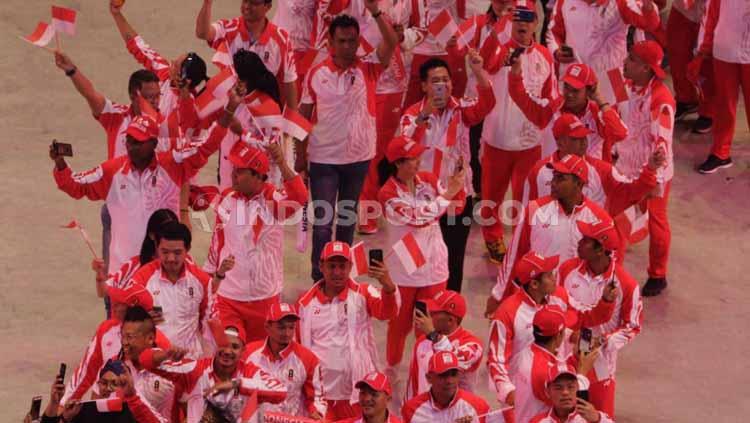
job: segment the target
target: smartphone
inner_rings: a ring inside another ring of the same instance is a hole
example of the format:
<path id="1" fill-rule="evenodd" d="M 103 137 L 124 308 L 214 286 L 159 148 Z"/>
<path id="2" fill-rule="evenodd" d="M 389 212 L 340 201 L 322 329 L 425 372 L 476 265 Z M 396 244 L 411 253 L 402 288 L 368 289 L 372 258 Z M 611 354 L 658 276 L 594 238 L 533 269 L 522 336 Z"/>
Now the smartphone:
<path id="1" fill-rule="evenodd" d="M 154 312 L 159 314 L 163 314 L 163 310 L 162 306 L 153 306 L 153 310 Z"/>
<path id="2" fill-rule="evenodd" d="M 420 311 L 423 315 L 427 316 L 429 315 L 428 312 L 426 303 L 422 301 L 416 301 L 415 304 L 415 309 Z"/>
<path id="3" fill-rule="evenodd" d="M 563 45 L 562 47 L 561 45 L 561 50 L 563 53 L 564 54 L 568 56 L 572 56 L 573 54 L 573 48 L 567 45 Z"/>
<path id="4" fill-rule="evenodd" d="M 383 250 L 381 249 L 371 249 L 368 251 L 369 259 L 369 265 L 373 266 L 374 262 L 375 261 L 379 261 L 377 262 L 383 263 Z"/>
<path id="5" fill-rule="evenodd" d="M 582 328 L 580 332 L 579 347 L 579 352 L 587 354 L 591 352 L 592 338 L 592 332 L 590 328 Z"/>
<path id="6" fill-rule="evenodd" d="M 32 398 L 32 402 L 30 412 L 31 417 L 32 421 L 38 421 L 40 417 L 41 408 L 42 402 L 42 396 L 36 396 Z"/>
<path id="7" fill-rule="evenodd" d="M 60 381 L 63 382 L 65 377 L 66 371 L 67 368 L 66 363 L 60 363 L 59 371 L 57 376 Z"/>
<path id="8" fill-rule="evenodd" d="M 513 49 L 513 50 L 511 54 L 508 58 L 506 62 L 506 66 L 512 66 L 512 65 L 520 56 L 525 50 L 525 48 L 521 47 L 520 47 Z"/>
<path id="9" fill-rule="evenodd" d="M 52 143 L 57 155 L 62 156 L 66 156 L 71 157 L 73 156 L 73 152 L 72 145 L 68 143 L 63 143 L 57 142 L 56 138 Z"/>
<path id="10" fill-rule="evenodd" d="M 576 395 L 577 397 L 586 401 L 589 402 L 589 391 L 587 390 L 579 390 Z"/>
<path id="11" fill-rule="evenodd" d="M 533 10 L 520 9 L 516 9 L 514 12 L 513 20 L 523 22 L 534 22 L 536 18 L 536 14 Z"/>

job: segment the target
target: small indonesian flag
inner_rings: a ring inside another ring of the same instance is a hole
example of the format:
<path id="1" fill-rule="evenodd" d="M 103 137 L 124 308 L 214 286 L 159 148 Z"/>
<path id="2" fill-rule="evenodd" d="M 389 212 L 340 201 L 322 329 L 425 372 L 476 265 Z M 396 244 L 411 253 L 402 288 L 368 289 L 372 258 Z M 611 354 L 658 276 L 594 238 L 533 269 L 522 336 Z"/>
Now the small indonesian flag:
<path id="1" fill-rule="evenodd" d="M 373 23 L 373 24 L 367 26 L 364 31 L 361 32 L 359 42 L 360 40 L 360 45 L 357 54 L 359 56 L 364 56 L 368 55 L 374 51 L 382 41 L 382 35 L 379 30 L 377 25 Z"/>
<path id="2" fill-rule="evenodd" d="M 614 220 L 619 233 L 626 238 L 628 244 L 635 244 L 645 239 L 648 235 L 648 210 L 642 210 L 639 204 L 630 207 L 615 217 Z"/>
<path id="3" fill-rule="evenodd" d="M 123 410 L 123 402 L 121 398 L 115 397 L 116 398 L 101 399 L 95 401 L 96 405 L 97 412 L 118 412 Z"/>
<path id="4" fill-rule="evenodd" d="M 606 72 L 606 77 L 600 78 L 600 88 L 603 98 L 607 101 L 613 104 L 621 103 L 629 100 L 629 96 L 621 68 L 615 68 Z"/>
<path id="5" fill-rule="evenodd" d="M 48 24 L 44 22 L 39 22 L 36 28 L 32 34 L 28 36 L 22 38 L 30 43 L 40 47 L 43 47 L 50 43 L 50 41 L 54 38 L 55 34 L 55 30 L 53 26 Z"/>
<path id="6" fill-rule="evenodd" d="M 414 232 L 409 232 L 401 239 L 394 244 L 392 248 L 394 254 L 399 260 L 408 274 L 412 274 L 426 263 L 422 248 L 413 233 Z"/>
<path id="7" fill-rule="evenodd" d="M 67 224 L 60 227 L 63 227 L 61 228 L 75 229 L 80 228 L 80 226 L 76 219 L 72 220 Z"/>
<path id="8" fill-rule="evenodd" d="M 58 33 L 59 32 L 74 36 L 76 31 L 76 18 L 77 14 L 75 10 L 63 7 L 56 6 L 52 6 L 51 10 L 52 14 L 52 25 Z"/>
<path id="9" fill-rule="evenodd" d="M 457 32 L 457 46 L 459 49 L 463 49 L 469 46 L 471 40 L 475 37 L 477 29 L 477 16 L 464 20 L 458 27 Z"/>
<path id="10" fill-rule="evenodd" d="M 260 419 L 259 420 L 257 391 L 254 391 L 252 395 L 248 398 L 242 411 L 240 422 L 243 423 L 259 423 Z"/>
<path id="11" fill-rule="evenodd" d="M 227 92 L 235 85 L 237 78 L 231 67 L 225 68 L 207 82 L 204 92 L 197 98 L 195 102 L 198 115 L 201 119 L 206 118 L 207 116 L 223 107 L 228 97 Z"/>
<path id="12" fill-rule="evenodd" d="M 278 104 L 270 97 L 266 96 L 262 96 L 259 103 L 255 102 L 251 103 L 248 108 L 252 118 L 261 131 L 265 128 L 279 128 L 282 124 L 282 117 L 279 112 Z"/>
<path id="13" fill-rule="evenodd" d="M 212 59 L 212 63 L 221 69 L 228 67 L 233 66 L 233 61 L 232 57 L 230 53 L 226 42 L 220 44 L 215 53 Z"/>
<path id="14" fill-rule="evenodd" d="M 295 110 L 286 107 L 283 114 L 282 132 L 288 134 L 294 138 L 301 140 L 305 139 L 311 131 L 313 127 L 312 123 L 311 123 Z"/>
<path id="15" fill-rule="evenodd" d="M 458 32 L 458 27 L 451 16 L 447 9 L 445 9 L 429 24 L 428 29 L 429 33 L 435 37 L 438 42 L 444 45 Z"/>
<path id="16" fill-rule="evenodd" d="M 350 277 L 353 278 L 367 273 L 369 269 L 368 260 L 366 252 L 364 247 L 364 243 L 360 241 L 351 247 L 352 267 L 350 274 Z"/>

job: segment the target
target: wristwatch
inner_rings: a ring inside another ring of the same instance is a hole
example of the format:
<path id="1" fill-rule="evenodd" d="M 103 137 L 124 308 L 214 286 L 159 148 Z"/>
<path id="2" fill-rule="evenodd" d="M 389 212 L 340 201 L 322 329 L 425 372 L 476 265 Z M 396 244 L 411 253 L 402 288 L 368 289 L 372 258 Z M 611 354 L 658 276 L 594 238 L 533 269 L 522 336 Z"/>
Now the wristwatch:
<path id="1" fill-rule="evenodd" d="M 435 330 L 431 331 L 428 335 L 425 337 L 433 343 L 437 342 L 439 340 L 440 334 Z"/>
<path id="2" fill-rule="evenodd" d="M 214 273 L 214 277 L 215 277 L 219 280 L 224 280 L 226 276 L 225 274 L 223 275 L 218 274 L 218 272 L 216 272 Z"/>
<path id="3" fill-rule="evenodd" d="M 65 75 L 69 77 L 72 77 L 77 71 L 77 67 L 73 67 L 72 69 L 65 71 Z"/>
<path id="4" fill-rule="evenodd" d="M 382 15 L 382 11 L 380 10 L 376 11 L 378 12 L 372 13 L 372 17 L 375 19 L 376 19 Z"/>

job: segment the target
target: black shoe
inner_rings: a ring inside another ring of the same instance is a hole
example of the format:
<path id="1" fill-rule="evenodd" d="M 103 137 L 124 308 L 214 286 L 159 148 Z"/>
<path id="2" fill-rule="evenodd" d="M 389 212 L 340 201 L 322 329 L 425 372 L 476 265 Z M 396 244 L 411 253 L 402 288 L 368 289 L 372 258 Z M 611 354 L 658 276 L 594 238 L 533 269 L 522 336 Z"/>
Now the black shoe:
<path id="1" fill-rule="evenodd" d="M 701 164 L 698 168 L 698 172 L 702 174 L 711 174 L 716 172 L 717 170 L 732 167 L 733 163 L 731 158 L 722 159 L 712 154 L 710 154 L 704 163 Z"/>
<path id="2" fill-rule="evenodd" d="M 698 134 L 705 134 L 711 131 L 712 127 L 712 119 L 707 117 L 701 116 L 699 115 L 698 119 L 694 123 L 692 128 L 692 132 Z"/>
<path id="3" fill-rule="evenodd" d="M 676 106 L 675 121 L 680 120 L 684 118 L 688 115 L 697 111 L 699 105 L 694 104 L 678 102 Z"/>
<path id="4" fill-rule="evenodd" d="M 667 286 L 667 280 L 664 278 L 649 278 L 645 284 L 642 289 L 642 296 L 647 297 L 655 296 L 660 294 Z"/>

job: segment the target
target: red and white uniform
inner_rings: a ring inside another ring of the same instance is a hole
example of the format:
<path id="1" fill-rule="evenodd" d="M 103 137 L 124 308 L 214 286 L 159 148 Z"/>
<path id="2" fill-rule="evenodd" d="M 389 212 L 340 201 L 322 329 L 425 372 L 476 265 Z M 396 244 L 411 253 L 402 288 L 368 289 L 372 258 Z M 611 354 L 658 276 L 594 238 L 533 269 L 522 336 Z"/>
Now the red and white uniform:
<path id="1" fill-rule="evenodd" d="M 179 400 L 180 392 L 171 381 L 159 375 L 153 373 L 145 368 L 137 369 L 130 360 L 125 359 L 123 362 L 128 368 L 133 381 L 134 387 L 137 393 L 162 421 L 174 421 L 175 400 Z M 119 355 L 108 358 L 118 359 L 122 359 L 122 355 Z"/>
<path id="2" fill-rule="evenodd" d="M 591 327 L 594 336 L 603 336 L 606 340 L 602 348 L 601 353 L 588 376 L 592 383 L 591 398 L 596 408 L 614 416 L 614 383 L 618 351 L 631 342 L 640 331 L 643 307 L 638 284 L 622 265 L 613 259 L 609 269 L 600 275 L 592 275 L 585 262 L 577 257 L 561 264 L 559 278 L 560 285 L 568 291 L 571 305 L 575 308 L 583 311 L 592 309 L 600 297 L 606 285 L 613 281 L 618 286 L 614 312 L 611 319 L 600 325 Z"/>
<path id="3" fill-rule="evenodd" d="M 434 403 L 430 392 L 425 392 L 411 399 L 404 404 L 402 408 L 402 416 L 405 423 L 451 423 L 462 417 L 473 416 L 480 423 L 485 423 L 487 419 L 485 416 L 489 411 L 489 405 L 484 399 L 469 392 L 459 388 L 453 400 L 449 406 L 445 408 L 441 408 Z"/>
<path id="4" fill-rule="evenodd" d="M 226 274 L 218 289 L 217 307 L 222 322 L 226 325 L 238 325 L 244 329 L 249 341 L 265 338 L 264 324 L 267 304 L 264 300 L 277 300 L 283 289 L 283 257 L 284 221 L 295 213 L 307 198 L 307 191 L 300 176 L 296 176 L 284 183 L 285 191 L 279 191 L 270 183 L 266 183 L 262 192 L 251 198 L 231 189 L 226 191 L 216 207 L 216 223 L 210 246 L 207 260 L 203 268 L 207 273 L 215 273 L 224 258 L 235 256 L 235 267 Z M 255 313 L 247 314 L 233 312 L 237 308 L 253 308 Z"/>
<path id="5" fill-rule="evenodd" d="M 203 394 L 220 381 L 216 375 L 213 367 L 214 357 L 207 357 L 197 360 L 186 359 L 179 361 L 164 361 L 157 368 L 148 357 L 143 365 L 155 374 L 171 381 L 179 391 L 184 393 L 187 400 L 187 423 L 200 423 L 208 402 L 232 416 L 232 421 L 239 419 L 242 413 L 247 397 L 257 392 L 259 402 L 280 403 L 286 398 L 286 389 L 284 384 L 252 363 L 239 363 L 231 379 L 240 378 L 239 392 L 232 390 L 208 398 Z"/>
<path id="6" fill-rule="evenodd" d="M 745 103 L 750 105 L 750 4 L 743 0 L 707 0 L 704 34 L 700 41 L 699 52 L 713 56 L 713 71 L 715 86 L 715 95 L 713 131 L 714 141 L 711 152 L 722 160 L 730 157 L 731 144 L 735 127 L 739 89 L 741 86 Z M 746 117 L 750 123 L 750 108 L 745 107 Z"/>
<path id="7" fill-rule="evenodd" d="M 266 404 L 261 408 L 265 411 L 273 411 L 295 416 L 309 416 L 313 411 L 325 416 L 327 405 L 323 397 L 323 384 L 320 361 L 314 353 L 297 342 L 293 341 L 283 350 L 279 353 L 280 359 L 276 358 L 270 350 L 266 341 L 259 341 L 246 345 L 242 361 L 251 362 L 280 381 L 286 386 L 287 392 L 286 400 L 277 404 Z"/>
<path id="8" fill-rule="evenodd" d="M 372 319 L 389 320 L 396 316 L 400 302 L 398 291 L 390 294 L 383 293 L 382 290 L 366 284 L 360 284 L 350 279 L 346 288 L 336 297 L 329 299 L 323 292 L 322 281 L 317 283 L 298 300 L 298 313 L 300 317 L 299 330 L 301 344 L 309 349 L 321 360 L 324 396 L 326 400 L 341 400 L 357 402 L 357 392 L 354 388 L 354 384 L 376 369 L 379 361 L 377 355 L 378 347 L 374 338 Z"/>
<path id="9" fill-rule="evenodd" d="M 277 3 L 276 11 L 272 19 L 274 24 L 288 33 L 288 36 L 294 52 L 300 51 L 304 52 L 312 48 L 311 38 L 313 27 L 313 18 L 316 10 L 317 0 L 282 0 Z"/>
<path id="10" fill-rule="evenodd" d="M 366 423 L 362 416 L 358 417 L 357 417 L 341 420 L 336 423 Z M 402 423 L 402 421 L 396 416 L 388 411 L 388 415 L 387 419 L 385 423 Z"/>
<path id="11" fill-rule="evenodd" d="M 422 125 L 416 125 L 417 118 L 425 107 L 426 98 L 412 105 L 406 111 L 401 119 L 401 134 L 429 148 L 421 156 L 420 170 L 434 174 L 442 184 L 447 184 L 449 177 L 454 173 L 459 157 L 463 157 L 464 163 L 468 163 L 471 157 L 471 152 L 469 142 L 469 128 L 480 123 L 495 105 L 495 98 L 492 87 L 478 87 L 478 97 L 472 99 L 466 98 L 458 99 L 454 97 L 450 98 L 446 107 L 443 111 L 434 111 Z M 464 190 L 467 195 L 473 195 L 472 172 L 470 166 L 464 166 L 466 170 Z"/>
<path id="12" fill-rule="evenodd" d="M 634 204 L 639 202 L 656 187 L 656 173 L 645 165 L 637 180 L 632 180 L 624 176 L 612 165 L 596 158 L 587 156 L 585 160 L 588 168 L 588 180 L 583 189 L 583 195 L 608 212 L 611 216 L 615 216 Z M 525 205 L 538 198 L 550 195 L 553 170 L 547 167 L 548 163 L 556 162 L 561 160 L 560 153 L 556 151 L 550 156 L 539 161 L 530 172 L 525 185 L 523 203 Z"/>
<path id="13" fill-rule="evenodd" d="M 524 180 L 533 164 L 541 158 L 541 131 L 537 125 L 530 121 L 509 94 L 510 66 L 502 66 L 511 48 L 518 47 L 512 39 L 502 47 L 500 54 L 496 54 L 485 66 L 490 74 L 497 103 L 485 119 L 481 136 L 482 148 L 481 157 L 482 171 L 482 199 L 494 203 L 493 207 L 486 206 L 481 208 L 481 217 L 486 220 L 494 220 L 494 223 L 481 226 L 485 241 L 490 242 L 503 240 L 503 226 L 499 207 L 510 184 L 514 201 L 521 202 Z M 531 95 L 543 103 L 554 100 L 559 95 L 552 56 L 546 48 L 535 42 L 518 57 L 521 63 L 523 83 Z"/>
<path id="14" fill-rule="evenodd" d="M 627 55 L 627 32 L 631 25 L 649 32 L 653 32 L 660 28 L 659 10 L 655 4 L 651 12 L 643 13 L 641 3 L 630 0 L 603 0 L 592 2 L 584 0 L 556 0 L 546 37 L 547 45 L 553 54 L 564 44 L 572 47 L 576 62 L 584 63 L 590 66 L 600 78 L 604 78 L 609 70 L 621 67 Z M 564 74 L 564 64 L 559 75 Z M 614 99 L 607 99 L 607 101 L 614 103 Z"/>
<path id="15" fill-rule="evenodd" d="M 555 414 L 553 408 L 549 408 L 548 410 L 539 414 L 530 420 L 529 423 L 586 423 L 589 421 L 576 412 L 571 413 L 565 421 L 560 420 Z M 614 423 L 614 420 L 604 413 L 600 411 L 600 419 L 597 423 Z"/>
<path id="16" fill-rule="evenodd" d="M 497 393 L 497 398 L 503 403 L 509 394 L 516 389 L 512 379 L 513 375 L 510 371 L 515 368 L 520 353 L 530 346 L 533 342 L 533 318 L 537 311 L 542 308 L 545 304 L 537 304 L 524 289 L 520 289 L 504 300 L 494 314 L 491 325 L 488 349 L 488 357 L 487 362 L 490 380 L 490 388 Z M 578 321 L 581 326 L 588 327 L 605 322 L 611 317 L 614 304 L 599 300 L 595 308 L 579 313 Z M 562 287 L 558 287 L 555 292 L 547 297 L 545 303 L 558 306 L 567 313 L 570 307 L 569 297 L 567 293 Z"/>
<path id="17" fill-rule="evenodd" d="M 133 396 L 124 397 L 122 393 L 118 391 L 113 395 L 122 398 L 123 403 L 127 404 L 129 410 L 132 415 L 134 420 L 139 423 L 169 423 L 169 419 L 163 416 L 144 399 L 140 395 L 136 390 Z"/>
<path id="18" fill-rule="evenodd" d="M 472 333 L 462 327 L 458 327 L 454 332 L 448 335 L 441 335 L 437 342 L 433 343 L 424 335 L 418 338 L 415 343 L 409 371 L 409 376 L 407 384 L 406 400 L 430 390 L 430 385 L 426 378 L 429 362 L 434 353 L 447 351 L 453 353 L 458 359 L 458 363 L 462 370 L 459 387 L 469 392 L 473 392 L 478 378 L 477 370 L 480 366 L 484 352 L 481 340 Z"/>
<path id="19" fill-rule="evenodd" d="M 314 126 L 309 138 L 308 155 L 310 162 L 328 164 L 347 164 L 369 160 L 374 157 L 376 136 L 375 121 L 376 106 L 375 89 L 377 81 L 385 69 L 381 63 L 375 63 L 377 55 L 370 55 L 363 59 L 357 59 L 351 67 L 342 69 L 335 65 L 331 56 L 311 69 L 306 78 L 301 104 L 311 104 L 315 106 L 312 121 Z"/>
<path id="20" fill-rule="evenodd" d="M 608 213 L 591 200 L 585 197 L 582 203 L 574 208 L 570 215 L 566 214 L 557 200 L 549 196 L 545 196 L 531 202 L 525 207 L 520 220 L 514 231 L 513 239 L 498 277 L 498 282 L 493 288 L 492 293 L 493 297 L 499 300 L 503 298 L 512 291 L 513 269 L 517 260 L 530 251 L 534 251 L 545 258 L 558 255 L 561 262 L 577 256 L 577 244 L 583 237 L 578 228 L 577 222 L 595 223 L 602 221 L 613 221 Z"/>
<path id="21" fill-rule="evenodd" d="M 525 88 L 522 77 L 510 73 L 509 78 L 509 89 L 511 97 L 527 117 L 531 121 L 543 130 L 542 137 L 542 157 L 547 157 L 557 150 L 557 144 L 552 131 L 553 124 L 563 112 L 564 100 L 561 96 L 550 102 L 544 102 L 532 97 Z M 589 101 L 582 116 L 578 116 L 582 123 L 595 132 L 587 137 L 588 144 L 587 155 L 610 162 L 612 145 L 626 138 L 628 134 L 628 130 L 615 109 L 611 107 L 602 112 L 599 107 L 594 101 Z"/>
<path id="22" fill-rule="evenodd" d="M 104 282 L 107 288 L 114 288 L 125 289 L 132 285 L 132 278 L 138 270 L 142 267 L 140 261 L 140 255 L 132 257 L 129 261 L 124 262 L 120 269 L 117 272 L 108 274 L 108 279 Z M 190 263 L 194 263 L 193 259 L 188 255 L 185 260 Z"/>
<path id="23" fill-rule="evenodd" d="M 209 285 L 211 277 L 194 264 L 186 262 L 182 273 L 176 282 L 170 281 L 163 273 L 161 261 L 157 259 L 142 267 L 132 278 L 133 283 L 144 287 L 153 296 L 154 304 L 162 307 L 165 321 L 157 326 L 175 346 L 187 349 L 191 357 L 201 356 L 204 350 L 202 339 L 207 343 L 206 347 L 213 346 L 214 340 L 206 320 L 212 317 L 214 301 Z M 210 348 L 207 352 L 213 352 Z"/>
<path id="24" fill-rule="evenodd" d="M 426 263 L 410 274 L 395 254 L 386 255 L 385 262 L 392 279 L 397 284 L 401 297 L 401 305 L 397 317 L 389 321 L 387 335 L 387 362 L 390 367 L 400 363 L 404 351 L 406 338 L 413 327 L 414 302 L 429 299 L 445 288 L 449 273 L 448 266 L 448 251 L 442 236 L 439 223 L 440 217 L 447 212 L 459 215 L 465 201 L 465 193 L 463 189 L 454 199 L 449 200 L 444 197 L 444 189 L 433 173 L 419 171 L 414 180 L 415 189 L 414 194 L 394 177 L 389 178 L 379 192 L 378 198 L 383 207 L 388 226 L 387 245 L 393 245 L 411 232 L 420 248 Z M 458 211 L 448 211 L 452 208 Z"/>
<path id="25" fill-rule="evenodd" d="M 227 47 L 230 56 L 243 49 L 256 53 L 263 62 L 268 70 L 276 77 L 280 91 L 284 83 L 294 83 L 297 79 L 297 75 L 293 53 L 294 49 L 287 32 L 269 21 L 266 21 L 266 25 L 258 40 L 254 40 L 248 30 L 242 16 L 231 19 L 222 19 L 212 24 L 215 34 L 213 40 L 208 40 L 208 44 L 212 49 L 217 49 L 223 45 Z"/>
<path id="26" fill-rule="evenodd" d="M 199 146 L 183 150 L 157 153 L 151 164 L 142 171 L 134 169 L 128 157 L 122 156 L 106 161 L 97 167 L 88 171 L 75 173 L 68 167 L 60 171 L 53 169 L 53 175 L 59 189 L 77 200 L 85 196 L 91 200 L 105 200 L 112 219 L 112 241 L 110 245 L 110 257 L 107 269 L 118 269 L 127 260 L 139 253 L 145 235 L 148 220 L 153 212 L 166 207 L 178 214 L 181 187 L 205 165 L 210 155 L 217 149 L 226 129 L 218 126 L 211 134 L 208 140 Z"/>
<path id="27" fill-rule="evenodd" d="M 72 399 L 81 399 L 99 378 L 99 373 L 108 358 L 115 356 L 121 351 L 121 334 L 122 322 L 115 319 L 109 319 L 100 324 L 88 346 L 81 361 L 66 386 L 65 392 L 61 400 L 63 404 Z M 162 348 L 169 348 L 169 342 L 162 332 L 157 329 L 156 336 L 156 344 Z"/>

